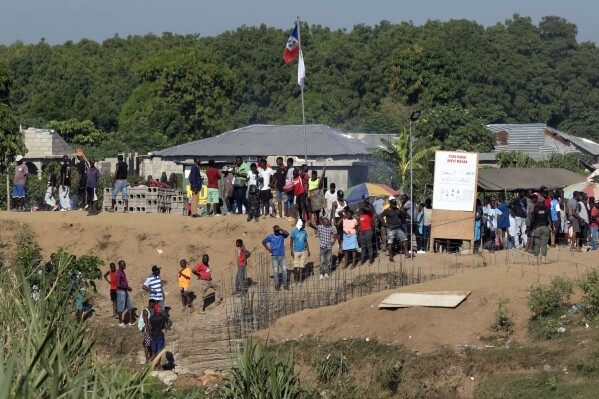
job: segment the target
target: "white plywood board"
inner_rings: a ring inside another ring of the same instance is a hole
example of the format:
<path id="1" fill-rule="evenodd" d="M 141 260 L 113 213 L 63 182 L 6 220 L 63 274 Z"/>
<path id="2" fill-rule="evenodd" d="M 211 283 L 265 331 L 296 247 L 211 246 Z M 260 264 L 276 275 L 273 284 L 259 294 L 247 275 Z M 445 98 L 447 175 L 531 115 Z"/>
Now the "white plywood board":
<path id="1" fill-rule="evenodd" d="M 470 295 L 470 291 L 438 291 L 434 292 L 395 293 L 388 296 L 379 304 L 379 308 L 400 308 L 421 306 L 422 307 L 432 307 L 455 308 Z"/>

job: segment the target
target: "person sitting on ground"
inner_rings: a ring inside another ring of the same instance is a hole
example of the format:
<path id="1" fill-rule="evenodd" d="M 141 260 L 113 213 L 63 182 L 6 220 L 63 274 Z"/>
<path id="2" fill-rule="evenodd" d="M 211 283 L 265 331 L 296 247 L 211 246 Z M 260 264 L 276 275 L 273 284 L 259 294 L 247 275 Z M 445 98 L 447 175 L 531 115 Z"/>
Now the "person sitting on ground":
<path id="1" fill-rule="evenodd" d="M 151 346 L 152 356 L 151 360 L 157 359 L 155 368 L 160 370 L 161 356 L 159 357 L 160 352 L 165 348 L 165 339 L 164 335 L 165 331 L 171 328 L 172 324 L 171 320 L 163 313 L 163 309 L 158 305 L 154 305 L 154 313 L 149 319 L 152 331 L 152 337 Z"/>
<path id="2" fill-rule="evenodd" d="M 147 181 L 146 185 L 149 187 L 157 187 L 167 189 L 171 189 L 171 186 L 158 180 L 154 179 L 152 175 L 148 175 L 147 177 Z"/>
<path id="3" fill-rule="evenodd" d="M 221 287 L 213 281 L 210 267 L 209 266 L 209 257 L 207 253 L 202 256 L 202 261 L 197 264 L 192 271 L 193 274 L 197 276 L 200 283 L 200 292 L 202 299 L 202 313 L 205 313 L 205 299 L 207 291 L 211 289 L 215 291 L 215 298 L 216 302 L 215 306 L 219 306 L 223 301 L 223 297 L 221 291 Z"/>
<path id="4" fill-rule="evenodd" d="M 187 261 L 183 258 L 180 262 L 180 269 L 178 273 L 178 283 L 180 290 L 181 297 L 183 308 L 183 312 L 188 311 L 193 312 L 192 302 L 189 295 L 189 291 L 191 276 L 191 269 L 187 265 Z"/>

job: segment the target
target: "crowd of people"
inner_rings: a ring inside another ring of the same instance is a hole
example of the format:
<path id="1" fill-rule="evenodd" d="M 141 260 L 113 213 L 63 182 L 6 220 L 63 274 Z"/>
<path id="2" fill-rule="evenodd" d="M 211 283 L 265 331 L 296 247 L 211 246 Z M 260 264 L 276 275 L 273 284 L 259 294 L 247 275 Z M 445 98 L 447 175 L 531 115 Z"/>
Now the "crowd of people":
<path id="1" fill-rule="evenodd" d="M 103 276 L 110 287 L 110 299 L 112 303 L 113 317 L 118 319 L 120 327 L 137 326 L 142 335 L 142 341 L 147 361 L 152 361 L 165 347 L 165 332 L 172 327 L 172 322 L 169 316 L 170 307 L 165 306 L 165 293 L 163 289 L 164 282 L 161 277 L 161 268 L 156 265 L 152 266 L 151 272 L 140 288 L 149 295 L 147 306 L 142 309 L 140 314 L 136 317 L 130 293 L 133 289 L 129 284 L 125 270 L 127 266 L 125 260 L 118 260 L 118 266 L 114 263 L 110 263 L 109 269 Z M 224 300 L 220 286 L 213 279 L 208 254 L 204 254 L 199 262 L 191 270 L 184 258 L 180 262 L 177 275 L 183 312 L 194 312 L 193 302 L 190 291 L 192 276 L 196 275 L 199 286 L 196 290 L 202 303 L 200 313 L 205 313 L 206 303 L 205 299 L 209 290 L 213 290 L 215 294 L 215 306 L 219 306 Z M 158 358 L 156 367 L 160 368 L 160 358 Z M 81 298 L 81 309 L 83 305 L 83 298 Z M 81 310 L 77 306 L 77 311 Z"/>
<path id="2" fill-rule="evenodd" d="M 563 190 L 550 191 L 545 186 L 536 191 L 521 191 L 513 201 L 507 201 L 505 195 L 500 195 L 497 201 L 486 197 L 483 202 L 477 200 L 475 238 L 477 247 L 482 242 L 485 249 L 493 250 L 517 248 L 525 250 L 540 258 L 538 262 L 546 262 L 547 246 L 569 246 L 574 251 L 597 250 L 599 200 L 589 196 L 585 193 L 574 191 L 569 199 L 564 198 Z"/>

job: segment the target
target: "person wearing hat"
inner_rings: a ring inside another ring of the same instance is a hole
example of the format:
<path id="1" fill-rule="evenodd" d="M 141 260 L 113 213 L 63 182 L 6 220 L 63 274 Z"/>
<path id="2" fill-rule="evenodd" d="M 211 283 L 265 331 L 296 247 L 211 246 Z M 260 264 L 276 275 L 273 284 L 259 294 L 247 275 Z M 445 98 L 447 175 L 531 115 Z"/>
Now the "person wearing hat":
<path id="1" fill-rule="evenodd" d="M 15 158 L 16 163 L 15 170 L 14 184 L 11 197 L 14 199 L 15 209 L 18 212 L 23 212 L 24 208 L 26 193 L 26 186 L 29 173 L 28 168 L 23 162 L 23 157 L 19 155 Z"/>
<path id="2" fill-rule="evenodd" d="M 66 154 L 63 157 L 63 163 L 61 164 L 60 177 L 59 196 L 59 200 L 61 207 L 61 212 L 70 211 L 71 209 L 70 197 L 71 181 L 71 167 L 69 162 L 69 158 Z"/>
<path id="3" fill-rule="evenodd" d="M 87 174 L 90 166 L 86 157 L 81 149 L 77 149 L 76 154 L 75 161 L 75 165 L 79 175 L 79 182 L 77 191 L 86 210 L 90 205 L 90 200 L 87 191 L 87 181 L 88 183 Z"/>
<path id="4" fill-rule="evenodd" d="M 404 253 L 407 257 L 409 253 L 408 246 L 408 239 L 406 233 L 400 228 L 405 221 L 407 216 L 404 208 L 399 208 L 397 200 L 393 197 L 389 197 L 389 208 L 385 209 L 378 217 L 379 223 L 385 227 L 387 239 L 387 246 L 390 262 L 394 262 L 393 256 L 393 246 L 396 240 L 400 241 L 403 247 Z"/>
<path id="5" fill-rule="evenodd" d="M 337 190 L 337 200 L 333 204 L 331 210 L 331 214 L 334 219 L 334 223 L 337 228 L 337 236 L 339 249 L 337 254 L 341 255 L 342 251 L 343 229 L 340 223 L 343 217 L 343 210 L 347 207 L 347 203 L 344 199 L 344 192 L 341 190 Z"/>
<path id="6" fill-rule="evenodd" d="M 165 347 L 165 339 L 164 335 L 165 331 L 171 328 L 172 322 L 163 312 L 164 310 L 162 306 L 156 304 L 152 310 L 149 320 L 151 328 L 151 333 L 152 337 L 151 342 L 151 348 L 152 355 L 151 360 L 155 359 Z M 161 358 L 159 357 L 156 362 L 155 369 L 160 369 Z"/>
<path id="7" fill-rule="evenodd" d="M 164 296 L 162 283 L 160 275 L 161 267 L 155 265 L 151 268 L 152 272 L 145 281 L 142 287 L 142 289 L 150 294 L 150 299 L 154 299 L 159 306 L 164 310 Z"/>
<path id="8" fill-rule="evenodd" d="M 301 286 L 302 282 L 302 276 L 306 260 L 310 255 L 310 251 L 308 241 L 308 235 L 304 228 L 306 223 L 300 218 L 296 224 L 296 228 L 290 233 L 290 252 L 293 262 L 294 267 L 293 272 L 295 279 L 295 287 Z"/>
<path id="9" fill-rule="evenodd" d="M 97 208 L 97 189 L 99 185 L 100 173 L 98 168 L 96 168 L 94 160 L 89 160 L 89 169 L 87 172 L 86 190 L 87 192 L 86 199 L 87 197 L 87 205 L 89 208 L 89 214 L 92 215 L 96 214 L 99 212 Z"/>

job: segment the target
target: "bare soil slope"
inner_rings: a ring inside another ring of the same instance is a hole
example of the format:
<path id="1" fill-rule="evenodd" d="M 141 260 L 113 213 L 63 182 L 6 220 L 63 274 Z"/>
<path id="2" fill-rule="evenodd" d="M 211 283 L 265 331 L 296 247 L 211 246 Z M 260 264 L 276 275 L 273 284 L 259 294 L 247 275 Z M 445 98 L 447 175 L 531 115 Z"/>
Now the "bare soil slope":
<path id="1" fill-rule="evenodd" d="M 516 264 L 506 265 L 503 252 L 488 259 L 496 265 L 466 270 L 462 273 L 446 278 L 386 291 L 359 298 L 331 307 L 307 310 L 279 319 L 271 328 L 260 331 L 257 335 L 276 340 L 298 339 L 311 334 L 326 340 L 334 340 L 354 338 L 376 339 L 382 342 L 401 344 L 421 352 L 429 352 L 444 347 L 454 349 L 464 344 L 485 346 L 479 339 L 493 333 L 491 328 L 494 323 L 498 299 L 505 298 L 509 300 L 508 309 L 512 314 L 515 325 L 514 339 L 521 342 L 527 341 L 527 324 L 530 314 L 527 305 L 527 291 L 530 286 L 539 283 L 549 283 L 551 276 L 560 275 L 575 277 L 584 273 L 588 268 L 598 266 L 595 252 L 571 254 L 567 251 L 552 249 L 549 254 L 552 263 L 538 267 L 530 264 Z M 393 292 L 452 291 L 471 291 L 471 295 L 455 309 L 414 307 L 394 310 L 378 310 L 378 304 L 388 295 Z M 527 261 L 528 255 L 512 251 L 510 262 Z"/>

